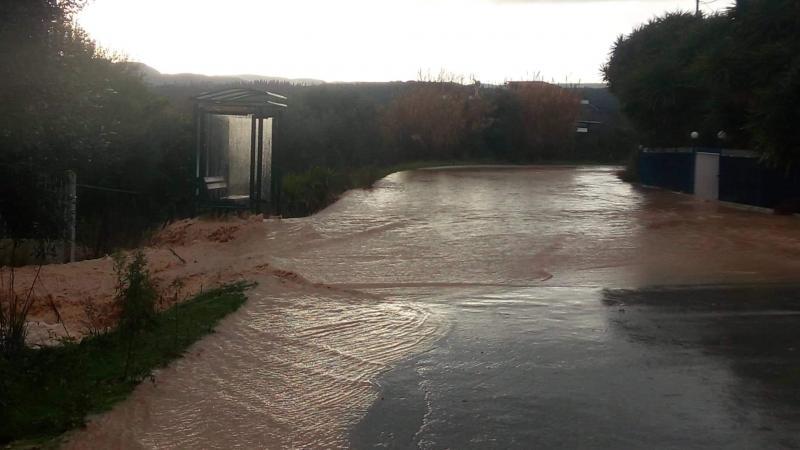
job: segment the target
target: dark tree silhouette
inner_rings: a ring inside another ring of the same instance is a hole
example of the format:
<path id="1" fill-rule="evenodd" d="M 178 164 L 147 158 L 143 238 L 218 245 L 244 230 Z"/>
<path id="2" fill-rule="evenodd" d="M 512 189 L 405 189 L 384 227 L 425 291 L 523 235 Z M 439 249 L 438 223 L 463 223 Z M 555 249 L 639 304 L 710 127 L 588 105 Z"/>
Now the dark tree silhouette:
<path id="1" fill-rule="evenodd" d="M 719 14 L 701 17 L 686 13 L 672 13 L 655 19 L 618 39 L 603 70 L 611 90 L 619 97 L 624 110 L 638 129 L 645 144 L 663 146 L 686 145 L 690 131 L 699 131 L 702 144 L 755 149 L 776 164 L 790 164 L 800 160 L 800 139 L 794 129 L 800 117 L 797 106 L 800 96 L 800 3 L 792 0 L 740 0 L 731 8 Z M 715 138 L 719 130 L 726 131 L 727 139 L 721 143 Z"/>

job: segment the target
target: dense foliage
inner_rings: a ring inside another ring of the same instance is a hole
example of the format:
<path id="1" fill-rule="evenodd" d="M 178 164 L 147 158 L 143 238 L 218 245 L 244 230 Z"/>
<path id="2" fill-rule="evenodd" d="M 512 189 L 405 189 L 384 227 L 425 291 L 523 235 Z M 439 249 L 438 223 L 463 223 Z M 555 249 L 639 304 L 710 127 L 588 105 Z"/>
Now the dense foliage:
<path id="1" fill-rule="evenodd" d="M 80 4 L 72 0 L 7 0 L 0 7 L 0 116 L 0 230 L 15 238 L 50 238 L 59 236 L 63 219 L 52 193 L 66 170 L 76 171 L 81 188 L 79 209 L 84 241 L 100 250 L 108 250 L 125 238 L 140 233 L 143 227 L 181 207 L 186 190 L 179 184 L 189 182 L 189 124 L 172 112 L 167 102 L 151 93 L 141 81 L 140 76 L 97 48 L 84 32 L 73 24 L 72 16 Z M 114 234 L 107 232 L 112 227 L 118 231 Z"/>
<path id="2" fill-rule="evenodd" d="M 305 170 L 314 166 L 333 167 L 394 164 L 420 160 L 490 160 L 511 162 L 584 161 L 618 162 L 624 158 L 633 142 L 625 123 L 619 115 L 615 99 L 603 88 L 565 88 L 537 81 L 513 83 L 503 86 L 465 85 L 448 81 L 419 81 L 415 82 L 330 84 L 315 86 L 294 86 L 269 82 L 262 87 L 289 95 L 290 106 L 280 125 L 280 145 L 288 155 L 281 165 L 289 170 Z M 585 135 L 575 135 L 575 121 L 592 108 L 598 110 L 596 119 L 604 123 Z M 592 105 L 581 109 L 580 98 L 591 98 Z M 159 91 L 169 95 L 176 87 L 160 87 Z"/>
<path id="3" fill-rule="evenodd" d="M 625 111 L 641 134 L 643 143 L 655 146 L 676 146 L 689 144 L 691 131 L 699 131 L 702 145 L 750 148 L 760 151 L 775 163 L 791 163 L 800 160 L 800 138 L 793 128 L 800 118 L 800 32 L 800 3 L 793 0 L 740 0 L 725 12 L 704 17 L 685 13 L 671 13 L 655 19 L 617 40 L 604 72 L 610 88 L 619 98 Z M 722 142 L 718 136 L 720 130 L 726 132 Z"/>
<path id="4" fill-rule="evenodd" d="M 625 158 L 632 141 L 625 133 L 625 124 L 615 113 L 617 105 L 611 104 L 602 120 L 607 121 L 589 140 L 576 137 L 575 124 L 582 112 L 580 102 L 584 92 L 538 81 L 521 82 L 500 86 L 489 86 L 437 79 L 411 82 L 376 83 L 343 83 L 306 86 L 275 82 L 255 83 L 260 87 L 289 96 L 290 105 L 279 123 L 275 164 L 286 171 L 304 171 L 316 166 L 336 169 L 369 166 L 385 166 L 420 160 L 490 160 L 512 162 L 582 161 L 619 161 Z M 155 89 L 179 104 L 181 99 L 198 92 L 202 87 L 161 86 Z M 597 139 L 601 136 L 609 142 L 599 152 Z M 604 89 L 589 89 L 602 94 Z"/>

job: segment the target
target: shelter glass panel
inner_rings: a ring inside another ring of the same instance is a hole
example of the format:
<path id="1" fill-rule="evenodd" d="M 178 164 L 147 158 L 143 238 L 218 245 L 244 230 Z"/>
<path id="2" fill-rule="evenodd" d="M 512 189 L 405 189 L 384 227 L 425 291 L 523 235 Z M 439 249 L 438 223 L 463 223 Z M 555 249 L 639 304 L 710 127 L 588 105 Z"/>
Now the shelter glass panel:
<path id="1" fill-rule="evenodd" d="M 251 136 L 251 122 L 252 120 L 250 116 L 225 116 L 228 120 L 229 137 L 228 144 L 228 161 L 229 161 L 227 178 L 229 195 L 236 196 L 240 195 L 249 196 L 250 176 Z"/>
<path id="2" fill-rule="evenodd" d="M 206 176 L 219 176 L 224 177 L 227 183 L 229 196 L 249 195 L 250 175 L 251 139 L 251 116 L 212 114 L 208 114 L 206 121 Z"/>
<path id="3" fill-rule="evenodd" d="M 267 201 L 270 199 L 271 183 L 272 147 L 272 138 L 273 134 L 272 130 L 273 120 L 271 117 L 264 120 L 263 136 L 262 140 L 263 144 L 262 173 L 261 198 Z"/>

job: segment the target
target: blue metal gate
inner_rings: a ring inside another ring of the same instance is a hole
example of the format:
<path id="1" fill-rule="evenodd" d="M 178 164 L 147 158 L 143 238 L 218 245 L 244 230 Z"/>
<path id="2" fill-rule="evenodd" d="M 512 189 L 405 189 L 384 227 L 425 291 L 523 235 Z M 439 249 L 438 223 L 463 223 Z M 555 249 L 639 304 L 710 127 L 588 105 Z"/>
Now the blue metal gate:
<path id="1" fill-rule="evenodd" d="M 695 189 L 695 173 L 697 153 L 719 153 L 719 178 L 718 196 L 720 200 L 770 208 L 774 208 L 789 203 L 800 203 L 800 170 L 791 170 L 772 167 L 762 162 L 757 153 L 744 150 L 726 150 L 702 148 L 645 148 L 640 151 L 638 167 L 641 184 L 658 187 L 674 191 L 693 194 Z"/>
<path id="2" fill-rule="evenodd" d="M 643 185 L 659 187 L 679 192 L 694 193 L 694 150 L 685 148 L 673 148 L 657 149 L 645 148 L 640 151 L 638 166 L 640 181 Z"/>

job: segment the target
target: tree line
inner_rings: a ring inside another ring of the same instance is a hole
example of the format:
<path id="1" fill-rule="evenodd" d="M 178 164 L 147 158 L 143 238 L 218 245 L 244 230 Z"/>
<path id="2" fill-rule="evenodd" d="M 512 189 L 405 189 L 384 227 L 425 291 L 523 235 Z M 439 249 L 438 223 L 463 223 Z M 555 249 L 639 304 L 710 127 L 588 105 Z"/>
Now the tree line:
<path id="1" fill-rule="evenodd" d="M 345 83 L 299 86 L 276 82 L 254 83 L 259 87 L 289 96 L 289 106 L 281 120 L 279 152 L 287 158 L 279 163 L 288 170 L 304 170 L 316 166 L 337 168 L 395 164 L 424 160 L 446 161 L 450 160 L 495 161 L 514 163 L 566 161 L 618 162 L 624 158 L 634 143 L 626 122 L 613 107 L 609 109 L 604 126 L 590 136 L 576 135 L 576 123 L 582 115 L 582 91 L 539 81 L 514 82 L 501 86 L 489 86 L 474 82 L 465 82 L 457 76 L 446 76 L 430 80 L 384 83 Z M 176 88 L 166 85 L 159 90 L 166 93 Z"/>

